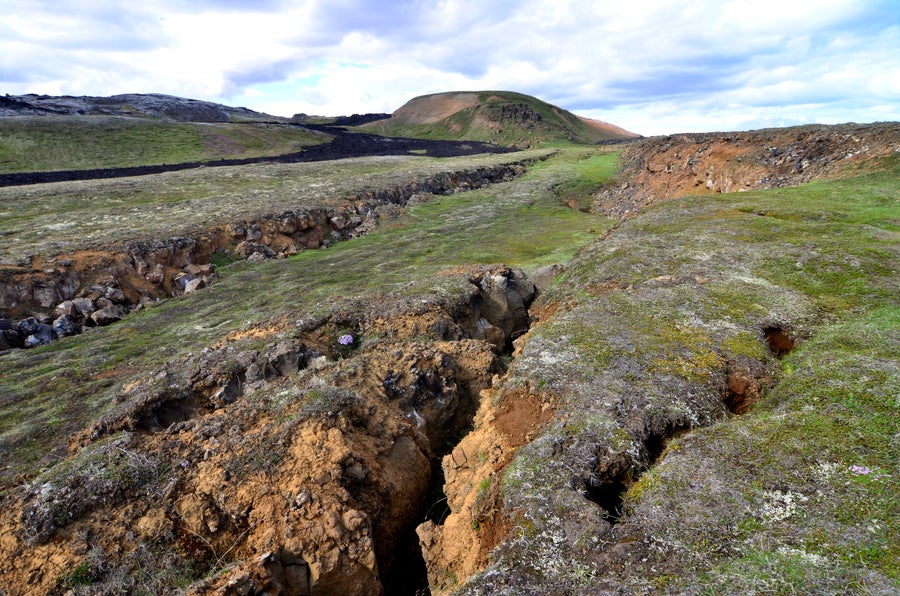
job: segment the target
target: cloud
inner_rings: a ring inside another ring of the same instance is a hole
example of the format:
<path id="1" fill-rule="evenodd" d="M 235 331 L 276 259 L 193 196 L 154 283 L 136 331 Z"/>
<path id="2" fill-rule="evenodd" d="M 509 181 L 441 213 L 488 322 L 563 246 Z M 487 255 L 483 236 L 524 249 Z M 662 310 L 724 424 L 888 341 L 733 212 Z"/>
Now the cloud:
<path id="1" fill-rule="evenodd" d="M 546 101 L 647 134 L 676 131 L 680 125 L 695 130 L 748 127 L 758 123 L 827 121 L 847 117 L 861 121 L 900 117 L 900 7 L 893 0 L 776 0 L 633 0 L 627 3 L 601 3 L 590 0 L 454 0 L 381 2 L 374 0 L 148 0 L 135 4 L 109 0 L 72 0 L 64 5 L 34 0 L 8 0 L 10 7 L 0 25 L 0 86 L 8 93 L 40 92 L 102 95 L 123 92 L 159 92 L 227 102 L 284 115 L 300 112 L 326 114 L 394 110 L 415 95 L 450 90 L 508 89 L 535 95 Z"/>

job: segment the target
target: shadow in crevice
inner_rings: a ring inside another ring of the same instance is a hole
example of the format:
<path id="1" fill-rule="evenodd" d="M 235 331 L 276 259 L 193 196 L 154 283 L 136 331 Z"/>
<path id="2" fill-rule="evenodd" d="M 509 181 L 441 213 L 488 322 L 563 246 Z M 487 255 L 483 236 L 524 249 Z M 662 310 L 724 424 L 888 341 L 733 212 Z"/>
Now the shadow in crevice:
<path id="1" fill-rule="evenodd" d="M 624 514 L 624 495 L 634 482 L 630 474 L 625 474 L 593 483 L 585 483 L 585 497 L 599 506 L 605 513 L 604 518 L 611 524 L 617 524 Z"/>
<path id="2" fill-rule="evenodd" d="M 795 348 L 795 342 L 790 333 L 789 329 L 779 326 L 770 326 L 762 329 L 767 342 L 769 349 L 776 358 L 781 358 L 790 352 Z"/>
<path id="3" fill-rule="evenodd" d="M 624 501 L 627 492 L 647 469 L 656 464 L 664 452 L 668 441 L 689 432 L 690 425 L 672 423 L 664 425 L 660 430 L 648 432 L 641 442 L 641 457 L 636 462 L 630 454 L 622 453 L 606 458 L 604 473 L 596 473 L 589 479 L 583 481 L 584 493 L 585 497 L 599 506 L 605 513 L 604 518 L 611 524 L 615 525 L 626 515 Z"/>

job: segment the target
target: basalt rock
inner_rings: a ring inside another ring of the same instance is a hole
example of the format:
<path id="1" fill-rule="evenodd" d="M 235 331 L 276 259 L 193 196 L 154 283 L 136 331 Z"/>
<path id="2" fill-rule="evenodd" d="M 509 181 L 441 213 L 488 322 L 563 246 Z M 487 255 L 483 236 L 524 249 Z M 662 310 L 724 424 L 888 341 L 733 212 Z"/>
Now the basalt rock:
<path id="1" fill-rule="evenodd" d="M 0 267 L 0 312 L 19 318 L 53 310 L 70 317 L 78 324 L 99 325 L 91 314 L 110 305 L 97 302 L 101 297 L 130 311 L 141 304 L 194 291 L 210 285 L 215 276 L 215 267 L 209 262 L 216 253 L 239 259 L 264 260 L 292 255 L 302 250 L 315 249 L 367 233 L 373 229 L 386 207 L 396 213 L 413 196 L 459 192 L 513 179 L 526 171 L 519 163 L 436 175 L 429 179 L 409 182 L 400 186 L 368 190 L 343 198 L 336 207 L 306 207 L 211 227 L 192 236 L 181 236 L 163 240 L 144 240 L 102 251 L 81 251 L 49 258 L 33 257 L 28 266 Z M 112 322 L 120 311 L 113 308 L 97 318 Z M 486 326 L 482 332 L 499 341 L 499 336 Z M 13 336 L 3 341 L 9 347 L 19 347 Z"/>
<path id="2" fill-rule="evenodd" d="M 90 316 L 90 321 L 97 326 L 104 326 L 109 325 L 123 318 L 127 313 L 124 307 L 120 305 L 110 305 L 93 312 Z"/>

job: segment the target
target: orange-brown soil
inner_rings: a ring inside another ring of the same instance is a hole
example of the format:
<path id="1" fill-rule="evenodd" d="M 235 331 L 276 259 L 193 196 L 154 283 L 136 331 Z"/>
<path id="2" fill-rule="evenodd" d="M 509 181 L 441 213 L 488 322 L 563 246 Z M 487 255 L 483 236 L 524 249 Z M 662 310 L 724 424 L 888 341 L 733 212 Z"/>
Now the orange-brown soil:
<path id="1" fill-rule="evenodd" d="M 812 126 L 744 132 L 687 134 L 642 139 L 624 147 L 617 183 L 595 196 L 594 211 L 617 217 L 634 215 L 644 207 L 657 201 L 689 194 L 709 194 L 798 185 L 822 177 L 838 176 L 869 160 L 900 151 L 896 141 L 900 126 L 896 123 L 878 123 L 866 125 Z"/>

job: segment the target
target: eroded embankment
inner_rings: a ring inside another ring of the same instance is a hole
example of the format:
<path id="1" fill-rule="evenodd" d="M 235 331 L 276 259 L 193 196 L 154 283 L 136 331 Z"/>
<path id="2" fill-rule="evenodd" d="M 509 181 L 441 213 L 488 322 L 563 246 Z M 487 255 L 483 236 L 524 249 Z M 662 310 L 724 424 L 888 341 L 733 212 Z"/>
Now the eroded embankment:
<path id="1" fill-rule="evenodd" d="M 8 589 L 17 592 L 62 590 L 65 586 L 91 585 L 91 589 L 119 591 L 137 587 L 162 593 L 195 580 L 188 593 L 332 593 L 355 594 L 410 593 L 427 585 L 413 530 L 432 503 L 434 462 L 469 426 L 482 394 L 503 370 L 502 352 L 529 327 L 528 308 L 536 289 L 521 272 L 497 266 L 449 274 L 440 295 L 386 297 L 363 307 L 338 304 L 327 314 L 314 320 L 290 317 L 225 337 L 219 344 L 176 361 L 123 387 L 112 410 L 70 441 L 70 456 L 28 483 L 7 491 L 0 520 L 0 571 Z"/>
<path id="2" fill-rule="evenodd" d="M 876 123 L 867 125 L 809 126 L 741 132 L 683 134 L 642 139 L 623 146 L 618 183 L 594 196 L 593 211 L 616 217 L 633 216 L 649 205 L 660 200 L 693 194 L 737 192 L 767 188 L 795 186 L 817 179 L 839 175 L 869 160 L 900 151 L 897 140 L 900 128 L 897 123 Z"/>
<path id="3" fill-rule="evenodd" d="M 167 240 L 136 242 L 106 250 L 88 250 L 56 255 L 49 258 L 33 257 L 29 267 L 0 266 L 0 350 L 38 346 L 63 336 L 78 334 L 86 327 L 103 326 L 119 320 L 129 312 L 165 298 L 201 289 L 215 276 L 215 262 L 228 262 L 233 260 L 283 258 L 307 249 L 316 249 L 366 233 L 375 227 L 380 216 L 402 206 L 417 195 L 446 194 L 484 187 L 492 183 L 507 181 L 525 172 L 522 164 L 508 164 L 439 174 L 424 180 L 360 193 L 344 198 L 337 207 L 306 207 L 216 226 Z"/>
<path id="4" fill-rule="evenodd" d="M 627 308 L 620 304 L 601 315 L 594 308 L 540 302 L 534 316 L 545 316 L 518 342 L 510 372 L 484 393 L 471 431 L 443 458 L 448 514 L 443 520 L 427 520 L 417 528 L 427 566 L 432 594 L 449 593 L 467 585 L 468 593 L 535 593 L 569 580 L 568 564 L 574 580 L 603 575 L 597 569 L 621 565 L 639 529 L 617 527 L 626 510 L 626 495 L 646 471 L 656 464 L 671 438 L 724 419 L 729 413 L 744 414 L 775 382 L 774 356 L 783 354 L 771 338 L 755 357 L 734 353 L 701 330 L 671 331 L 660 320 L 658 333 L 640 329 L 651 336 L 638 343 L 631 334 L 646 324 L 618 314 L 619 307 L 645 313 L 649 302 L 666 299 L 658 293 L 659 285 L 674 287 L 675 280 L 653 281 L 644 289 L 633 288 L 630 293 L 647 292 Z M 770 336 L 789 341 L 794 331 L 783 326 L 762 324 L 747 335 L 762 344 Z M 603 288 L 601 292 L 624 293 L 625 286 Z M 487 566 L 488 582 L 480 577 L 467 581 Z M 555 579 L 535 580 L 552 569 Z"/>

